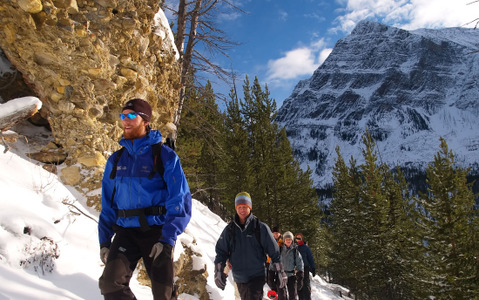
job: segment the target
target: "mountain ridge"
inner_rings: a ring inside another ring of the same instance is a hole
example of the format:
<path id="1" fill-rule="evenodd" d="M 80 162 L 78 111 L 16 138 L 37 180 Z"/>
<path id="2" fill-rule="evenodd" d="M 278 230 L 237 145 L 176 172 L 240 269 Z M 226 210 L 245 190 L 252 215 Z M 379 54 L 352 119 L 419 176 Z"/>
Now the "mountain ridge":
<path id="1" fill-rule="evenodd" d="M 285 126 L 295 154 L 303 169 L 310 167 L 313 171 L 313 178 L 316 188 L 322 188 L 332 183 L 332 169 L 336 157 L 335 148 L 339 145 L 342 156 L 348 160 L 351 155 L 360 162 L 362 157 L 360 138 L 367 129 L 375 139 L 380 160 L 391 166 L 397 165 L 423 171 L 439 148 L 439 138 L 444 137 L 455 155 L 459 164 L 466 167 L 471 166 L 476 170 L 479 158 L 479 133 L 477 133 L 479 112 L 479 69 L 478 64 L 479 30 L 459 28 L 405 30 L 370 21 L 361 21 L 348 36 L 338 41 L 330 55 L 309 79 L 300 81 L 278 111 L 277 121 L 281 126 Z"/>

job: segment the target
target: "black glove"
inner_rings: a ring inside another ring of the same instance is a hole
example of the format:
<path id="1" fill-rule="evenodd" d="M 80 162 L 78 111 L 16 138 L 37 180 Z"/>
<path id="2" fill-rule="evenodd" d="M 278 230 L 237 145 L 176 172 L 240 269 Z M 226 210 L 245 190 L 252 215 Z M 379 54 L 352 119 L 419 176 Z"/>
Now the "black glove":
<path id="1" fill-rule="evenodd" d="M 302 289 L 303 285 L 304 273 L 300 271 L 296 273 L 297 285 L 297 290 L 300 291 Z"/>
<path id="2" fill-rule="evenodd" d="M 316 271 L 313 267 L 313 269 L 311 269 L 312 276 L 314 277 L 316 275 Z"/>
<path id="3" fill-rule="evenodd" d="M 224 272 L 224 265 L 220 263 L 217 263 L 215 266 L 215 283 L 217 287 L 223 290 L 225 290 L 224 289 L 226 285 L 226 280 L 227 276 Z"/>

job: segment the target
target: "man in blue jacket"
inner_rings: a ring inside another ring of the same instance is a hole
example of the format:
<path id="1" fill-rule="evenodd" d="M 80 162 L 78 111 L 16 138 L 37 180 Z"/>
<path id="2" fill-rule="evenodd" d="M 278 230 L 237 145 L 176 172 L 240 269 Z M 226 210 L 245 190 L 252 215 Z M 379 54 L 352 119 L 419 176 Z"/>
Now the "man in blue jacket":
<path id="1" fill-rule="evenodd" d="M 233 222 L 229 223 L 225 228 L 216 244 L 215 271 L 215 283 L 219 288 L 224 289 L 226 285 L 226 275 L 224 271 L 227 259 L 231 265 L 234 281 L 236 282 L 241 299 L 246 300 L 259 300 L 263 299 L 263 287 L 265 283 L 265 271 L 266 254 L 270 256 L 273 269 L 279 273 L 279 284 L 282 289 L 286 284 L 287 278 L 280 260 L 280 254 L 278 245 L 269 228 L 265 223 L 261 222 L 251 213 L 252 203 L 250 195 L 245 192 L 240 192 L 235 198 L 236 215 Z"/>
<path id="2" fill-rule="evenodd" d="M 191 194 L 178 157 L 174 151 L 161 143 L 163 137 L 158 130 L 150 130 L 149 123 L 153 112 L 149 103 L 141 99 L 132 99 L 126 103 L 120 116 L 123 129 L 123 136 L 119 143 L 123 148 L 111 155 L 107 162 L 102 182 L 102 207 L 98 227 L 101 259 L 105 266 L 103 273 L 99 280 L 100 289 L 105 299 L 136 299 L 129 286 L 129 282 L 139 259 L 142 258 L 151 281 L 154 299 L 171 299 L 173 291 L 173 252 L 177 236 L 183 232 L 191 218 Z"/>

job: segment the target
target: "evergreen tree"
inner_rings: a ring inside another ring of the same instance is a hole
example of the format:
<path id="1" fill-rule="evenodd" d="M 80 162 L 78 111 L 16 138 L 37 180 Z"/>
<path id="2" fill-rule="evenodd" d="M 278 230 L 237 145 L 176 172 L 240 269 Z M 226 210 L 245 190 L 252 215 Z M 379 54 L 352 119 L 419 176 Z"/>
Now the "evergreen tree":
<path id="1" fill-rule="evenodd" d="M 184 108 L 182 111 L 182 125 L 178 128 L 177 147 L 176 151 L 181 159 L 181 164 L 193 195 L 202 184 L 198 175 L 197 160 L 199 156 L 202 143 L 200 137 L 202 133 L 201 118 L 198 113 L 201 109 L 202 104 L 200 100 L 200 94 L 196 88 L 190 87 L 186 89 L 186 94 Z"/>
<path id="2" fill-rule="evenodd" d="M 201 142 L 202 140 L 201 151 L 197 160 L 200 178 L 202 183 L 201 190 L 201 197 L 211 210 L 219 212 L 215 208 L 219 202 L 220 194 L 220 180 L 218 177 L 220 167 L 219 162 L 222 155 L 221 138 L 224 115 L 220 113 L 216 102 L 216 98 L 210 82 L 208 81 L 201 94 L 201 109 L 199 113 L 202 118 L 202 124 L 205 124 L 203 128 Z"/>
<path id="3" fill-rule="evenodd" d="M 181 159 L 182 165 L 193 196 L 205 204 L 215 212 L 221 214 L 221 207 L 218 207 L 218 203 L 220 184 L 217 177 L 218 171 L 218 158 L 222 155 L 221 142 L 221 138 L 224 115 L 219 110 L 210 82 L 206 83 L 205 88 L 187 88 L 184 106 L 182 113 L 182 124 L 178 131 L 178 144 L 177 151 Z"/>
<path id="4" fill-rule="evenodd" d="M 389 202 L 389 210 L 387 220 L 387 225 L 390 229 L 386 238 L 386 261 L 388 268 L 385 294 L 387 299 L 425 299 L 424 290 L 421 279 L 425 277 L 424 269 L 418 263 L 422 257 L 422 240 L 417 222 L 418 217 L 417 204 L 409 193 L 409 187 L 404 176 L 398 166 L 395 172 L 385 172 L 385 184 L 388 188 L 386 191 Z"/>
<path id="5" fill-rule="evenodd" d="M 428 189 L 426 194 L 421 195 L 420 200 L 423 208 L 422 221 L 424 228 L 425 259 L 429 272 L 429 295 L 439 299 L 472 299 L 479 297 L 478 288 L 477 233 L 477 214 L 474 208 L 474 196 L 471 186 L 467 183 L 466 176 L 468 171 L 457 167 L 453 153 L 449 150 L 445 140 L 440 138 L 440 150 L 434 157 L 434 161 L 428 167 L 426 171 Z"/>
<path id="6" fill-rule="evenodd" d="M 420 240 L 417 233 L 415 205 L 408 193 L 408 187 L 401 172 L 392 173 L 385 164 L 379 163 L 375 149 L 375 144 L 370 135 L 368 131 L 362 138 L 364 146 L 363 151 L 364 163 L 357 167 L 353 157 L 348 169 L 337 148 L 338 158 L 333 172 L 335 192 L 331 205 L 331 225 L 330 229 L 331 243 L 331 262 L 330 266 L 333 279 L 339 283 L 349 286 L 354 293 L 361 298 L 382 299 L 411 299 L 418 298 L 417 277 L 418 269 L 415 263 L 420 256 Z"/>
<path id="7" fill-rule="evenodd" d="M 267 222 L 271 221 L 274 212 L 270 210 L 273 204 L 274 182 L 277 178 L 273 175 L 275 165 L 273 160 L 276 137 L 278 130 L 277 124 L 272 122 L 276 114 L 276 105 L 274 100 L 270 98 L 267 88 L 263 91 L 256 76 L 252 86 L 251 87 L 247 76 L 243 87 L 244 99 L 241 103 L 247 131 L 248 133 L 248 144 L 250 151 L 250 161 L 252 170 L 253 184 L 250 188 L 252 194 L 255 198 L 255 213 Z"/>
<path id="8" fill-rule="evenodd" d="M 234 89 L 230 94 L 230 101 L 227 106 L 224 138 L 225 136 L 224 149 L 226 154 L 223 160 L 225 173 L 222 177 L 226 202 L 233 207 L 233 199 L 235 194 L 242 190 L 248 191 L 253 199 L 253 213 L 270 226 L 279 225 L 285 230 L 296 232 L 301 231 L 311 242 L 316 237 L 321 215 L 317 204 L 318 200 L 310 178 L 311 170 L 302 171 L 298 162 L 294 160 L 291 147 L 284 128 L 280 129 L 274 119 L 276 115 L 276 102 L 270 98 L 268 88 L 262 89 L 257 78 L 251 84 L 246 76 L 243 86 L 244 99 L 239 100 Z"/>
<path id="9" fill-rule="evenodd" d="M 368 131 L 362 138 L 364 146 L 362 151 L 365 162 L 360 166 L 362 179 L 360 197 L 361 204 L 360 221 L 360 227 L 363 232 L 361 241 L 362 263 L 368 268 L 361 275 L 359 279 L 360 285 L 360 292 L 373 297 L 378 298 L 385 293 L 385 280 L 388 280 L 387 272 L 388 268 L 386 261 L 386 244 L 388 229 L 387 225 L 388 203 L 385 192 L 386 187 L 383 183 L 385 168 L 377 165 L 377 154 L 375 150 L 375 144 Z"/>
<path id="10" fill-rule="evenodd" d="M 229 97 L 229 101 L 226 105 L 226 116 L 224 122 L 222 137 L 222 147 L 225 154 L 221 161 L 221 170 L 220 170 L 222 186 L 222 202 L 228 212 L 234 212 L 234 198 L 237 193 L 241 191 L 248 191 L 251 179 L 250 154 L 250 150 L 248 144 L 248 134 L 245 122 L 241 112 L 240 104 L 235 87 L 230 92 Z"/>
<path id="11" fill-rule="evenodd" d="M 331 251 L 328 255 L 331 261 L 329 267 L 330 275 L 333 282 L 349 287 L 353 292 L 357 290 L 359 285 L 358 279 L 366 267 L 362 262 L 362 255 L 360 246 L 363 232 L 360 227 L 360 218 L 361 210 L 360 193 L 361 185 L 359 171 L 356 165 L 356 161 L 351 156 L 349 169 L 340 153 L 339 147 L 336 147 L 337 157 L 333 171 L 334 192 L 330 207 L 330 223 L 329 232 L 331 247 Z"/>

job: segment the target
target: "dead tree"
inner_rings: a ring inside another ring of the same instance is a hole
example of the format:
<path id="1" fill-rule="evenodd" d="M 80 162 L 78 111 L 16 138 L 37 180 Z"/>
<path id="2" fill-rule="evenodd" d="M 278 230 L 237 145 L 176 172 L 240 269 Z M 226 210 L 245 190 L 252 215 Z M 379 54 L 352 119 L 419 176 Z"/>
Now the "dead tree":
<path id="1" fill-rule="evenodd" d="M 172 11 L 177 18 L 176 23 L 175 43 L 180 55 L 179 61 L 181 66 L 181 87 L 179 95 L 179 106 L 174 119 L 174 124 L 178 127 L 183 106 L 188 79 L 190 72 L 197 74 L 203 72 L 213 74 L 222 81 L 228 82 L 231 73 L 225 69 L 212 61 L 212 56 L 219 54 L 229 58 L 227 51 L 232 47 L 239 44 L 227 39 L 224 32 L 216 26 L 213 20 L 216 15 L 220 13 L 222 9 L 230 9 L 244 13 L 243 11 L 228 1 L 222 0 L 194 0 L 189 2 L 185 0 L 179 0 L 177 8 L 165 6 L 162 8 Z M 201 44 L 204 51 L 197 50 L 199 44 Z"/>

